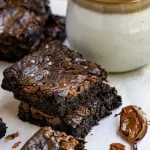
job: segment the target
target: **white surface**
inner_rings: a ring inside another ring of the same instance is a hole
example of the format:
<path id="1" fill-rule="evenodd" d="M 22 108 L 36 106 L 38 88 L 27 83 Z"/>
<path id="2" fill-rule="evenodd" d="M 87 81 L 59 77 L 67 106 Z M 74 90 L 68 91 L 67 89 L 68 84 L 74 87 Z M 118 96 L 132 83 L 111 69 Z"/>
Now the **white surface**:
<path id="1" fill-rule="evenodd" d="M 136 69 L 141 67 L 150 62 L 150 52 L 149 48 L 150 38 L 150 18 L 148 17 L 150 14 L 150 8 L 144 10 L 137 13 L 126 14 L 104 14 L 89 10 L 82 7 L 75 3 L 70 0 L 68 5 L 67 22 L 66 21 L 68 39 L 72 47 L 80 52 L 89 60 L 91 60 L 103 65 L 107 68 L 109 72 L 123 72 Z M 124 5 L 121 7 L 120 5 L 120 10 L 124 9 Z M 96 7 L 93 5 L 93 9 Z"/>
<path id="2" fill-rule="evenodd" d="M 150 87 L 150 65 L 135 71 L 123 74 L 109 75 L 109 80 L 111 85 L 115 86 L 118 90 L 123 99 L 123 106 L 121 107 L 126 106 L 132 104 L 139 106 L 143 108 L 147 115 L 147 118 L 150 119 L 150 91 L 149 93 Z M 24 143 L 38 130 L 38 127 L 30 124 L 29 123 L 25 123 L 18 119 L 17 114 L 17 108 L 19 103 L 18 101 L 14 99 L 12 94 L 8 92 L 3 90 L 0 87 L 0 115 L 7 124 L 8 128 L 6 136 L 17 131 L 19 131 L 20 135 L 19 137 L 12 141 L 8 141 L 7 143 L 4 142 L 4 138 L 0 140 L 0 150 L 11 150 L 11 148 L 15 142 L 21 141 L 22 142 L 18 148 L 15 150 L 19 150 Z M 109 150 L 109 145 L 114 142 L 119 142 L 125 144 L 127 148 L 126 150 L 131 150 L 131 149 L 130 145 L 121 138 L 118 134 L 119 118 L 114 118 L 115 114 L 120 112 L 121 108 L 120 108 L 116 110 L 114 110 L 112 115 L 100 121 L 100 125 L 93 128 L 93 130 L 89 134 L 86 139 L 87 143 L 86 146 L 87 150 Z M 150 136 L 150 132 L 148 129 L 148 132 L 146 136 L 139 145 L 139 150 L 150 150 L 150 141 L 149 143 Z M 10 65 L 9 63 L 1 62 L 0 63 L 0 81 L 2 81 L 3 75 L 2 77 L 2 72 L 4 69 Z M 62 5 L 63 9 L 65 10 L 65 2 L 62 2 L 64 5 Z M 56 12 L 58 11 L 59 12 L 60 7 Z M 93 135 L 90 134 L 92 133 Z"/>

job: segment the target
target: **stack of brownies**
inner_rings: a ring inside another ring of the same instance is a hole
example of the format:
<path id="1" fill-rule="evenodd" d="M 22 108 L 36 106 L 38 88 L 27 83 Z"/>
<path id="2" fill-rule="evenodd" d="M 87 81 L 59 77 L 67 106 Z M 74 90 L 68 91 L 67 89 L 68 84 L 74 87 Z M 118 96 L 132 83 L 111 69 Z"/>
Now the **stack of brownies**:
<path id="1" fill-rule="evenodd" d="M 42 45 L 38 51 L 25 57 L 20 61 L 16 63 L 10 67 L 4 70 L 4 78 L 2 84 L 2 88 L 9 91 L 13 92 L 15 98 L 21 101 L 18 114 L 19 118 L 25 121 L 41 126 L 50 126 L 54 129 L 66 132 L 68 134 L 78 138 L 82 138 L 86 136 L 90 130 L 92 126 L 97 125 L 101 118 L 103 118 L 111 114 L 111 110 L 112 110 L 120 106 L 122 102 L 121 97 L 117 95 L 117 90 L 109 86 L 107 82 L 107 73 L 104 68 L 93 62 L 85 60 L 82 55 L 75 51 L 71 50 L 62 44 L 58 41 L 50 41 Z"/>
<path id="2" fill-rule="evenodd" d="M 49 37 L 53 39 L 57 39 L 62 41 L 66 38 L 65 31 L 65 22 L 63 17 L 53 16 L 49 7 L 49 3 L 48 0 L 1 0 L 0 3 L 0 60 L 15 61 L 20 60 L 24 56 L 37 50 L 37 49 L 44 39 Z"/>

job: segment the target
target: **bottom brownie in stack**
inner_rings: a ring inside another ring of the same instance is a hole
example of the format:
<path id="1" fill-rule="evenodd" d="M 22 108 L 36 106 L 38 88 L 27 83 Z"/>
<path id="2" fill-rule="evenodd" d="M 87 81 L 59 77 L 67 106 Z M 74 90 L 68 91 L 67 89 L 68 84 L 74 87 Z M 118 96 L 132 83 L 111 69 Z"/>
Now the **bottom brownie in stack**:
<path id="1" fill-rule="evenodd" d="M 113 88 L 106 84 L 103 84 L 104 89 L 105 91 L 98 93 L 97 96 L 92 97 L 90 100 L 88 100 L 90 104 L 85 106 L 82 104 L 75 110 L 71 113 L 63 117 L 59 117 L 55 115 L 52 115 L 44 113 L 36 108 L 24 102 L 21 102 L 19 106 L 19 110 L 18 115 L 21 120 L 30 122 L 39 126 L 51 126 L 53 129 L 63 131 L 70 135 L 71 135 L 78 138 L 83 138 L 87 135 L 91 128 L 95 125 L 97 125 L 100 120 L 101 119 L 111 114 L 111 110 L 115 109 L 121 105 L 121 97 L 117 95 L 117 91 Z"/>
<path id="2" fill-rule="evenodd" d="M 105 109 L 107 108 L 102 107 L 101 110 L 103 114 L 99 113 L 101 112 L 96 111 L 95 114 L 92 114 L 89 109 L 83 106 L 84 105 L 79 106 L 79 108 L 70 114 L 67 115 L 62 119 L 56 116 L 50 115 L 45 114 L 35 108 L 31 106 L 31 107 L 26 103 L 22 102 L 19 107 L 19 111 L 18 115 L 20 119 L 24 120 L 22 121 L 27 121 L 34 124 L 41 126 L 51 126 L 53 129 L 62 131 L 66 132 L 66 133 L 78 138 L 83 138 L 87 135 L 90 130 L 92 126 L 96 125 L 100 119 L 101 118 L 110 114 L 110 112 Z"/>

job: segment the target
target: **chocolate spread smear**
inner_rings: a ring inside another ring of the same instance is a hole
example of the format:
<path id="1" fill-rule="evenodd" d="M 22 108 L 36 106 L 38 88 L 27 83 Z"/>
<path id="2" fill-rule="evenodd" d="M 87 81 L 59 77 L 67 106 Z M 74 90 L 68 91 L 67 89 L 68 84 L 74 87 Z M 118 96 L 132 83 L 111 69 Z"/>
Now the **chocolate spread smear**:
<path id="1" fill-rule="evenodd" d="M 141 108 L 136 106 L 130 105 L 131 106 L 124 107 L 121 112 L 120 117 L 120 125 L 119 132 L 125 137 L 128 142 L 133 143 L 133 144 L 138 142 L 139 141 L 144 137 L 147 132 L 148 126 L 148 121 L 147 121 L 145 113 L 143 112 Z"/>

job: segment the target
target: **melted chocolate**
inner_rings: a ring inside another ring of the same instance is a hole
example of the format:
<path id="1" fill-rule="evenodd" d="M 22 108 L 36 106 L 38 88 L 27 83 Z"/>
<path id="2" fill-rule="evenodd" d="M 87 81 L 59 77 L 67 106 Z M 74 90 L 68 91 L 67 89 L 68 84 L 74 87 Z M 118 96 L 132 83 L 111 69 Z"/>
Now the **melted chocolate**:
<path id="1" fill-rule="evenodd" d="M 122 109 L 120 120 L 120 127 L 119 132 L 125 136 L 128 142 L 132 143 L 136 143 L 144 137 L 147 131 L 148 125 L 147 118 L 146 120 L 145 114 L 140 107 L 134 106 L 130 105 L 132 106 L 128 106 Z"/>

